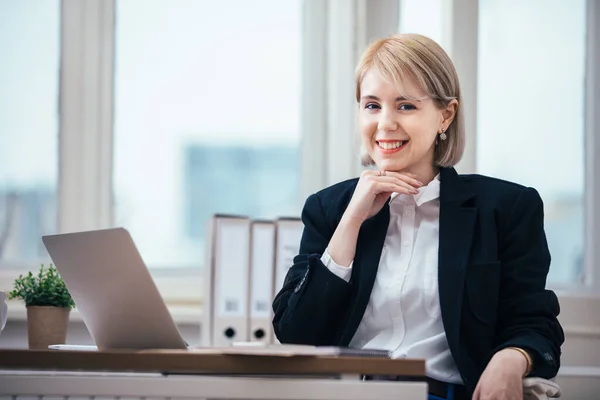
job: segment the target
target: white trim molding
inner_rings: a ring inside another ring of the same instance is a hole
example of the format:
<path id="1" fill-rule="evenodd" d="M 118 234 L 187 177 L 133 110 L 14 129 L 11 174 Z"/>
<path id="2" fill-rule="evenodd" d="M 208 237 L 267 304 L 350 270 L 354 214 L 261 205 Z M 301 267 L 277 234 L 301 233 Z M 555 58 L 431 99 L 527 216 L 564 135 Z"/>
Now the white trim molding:
<path id="1" fill-rule="evenodd" d="M 301 142 L 301 157 L 302 161 L 301 186 L 301 198 L 303 199 L 325 186 L 325 143 L 327 128 L 326 124 L 327 118 L 326 64 L 327 56 L 327 45 L 325 40 L 327 24 L 327 2 L 320 0 L 304 0 L 302 14 L 302 57 Z"/>
<path id="2" fill-rule="evenodd" d="M 59 232 L 66 232 L 106 228 L 112 224 L 112 153 L 114 86 L 114 39 L 115 31 L 114 0 L 62 0 L 61 15 L 60 125 L 59 164 Z"/>
<path id="3" fill-rule="evenodd" d="M 598 390 L 600 387 L 600 368 L 596 366 L 582 367 L 568 367 L 561 367 L 556 378 L 556 382 L 560 387 L 562 394 L 561 398 L 568 400 L 571 399 L 594 399 L 598 398 Z"/>
<path id="4" fill-rule="evenodd" d="M 302 193 L 303 198 L 325 187 L 346 179 L 358 176 L 362 170 L 359 157 L 360 140 L 356 124 L 356 110 L 354 70 L 363 51 L 372 40 L 397 33 L 398 27 L 398 0 L 380 0 L 376 2 L 365 0 L 306 0 L 304 5 L 303 90 L 303 119 L 302 123 L 303 159 Z"/>
<path id="5" fill-rule="evenodd" d="M 566 292 L 556 291 L 559 301 L 561 309 L 559 318 L 566 333 L 585 335 L 595 335 L 600 341 L 600 312 L 597 311 L 600 309 L 600 294 L 591 292 L 577 294 Z"/>
<path id="6" fill-rule="evenodd" d="M 174 320 L 179 324 L 200 324 L 202 316 L 204 292 L 204 285 L 201 271 L 194 269 L 175 269 L 173 270 L 155 270 L 152 277 Z M 24 269 L 0 269 L 0 291 L 11 292 L 14 280 L 21 274 L 25 275 L 28 271 Z M 19 300 L 9 300 L 8 305 L 8 321 L 21 321 L 26 320 L 26 309 L 24 303 Z M 78 309 L 73 309 L 69 320 L 76 321 L 83 321 Z"/>
<path id="7" fill-rule="evenodd" d="M 600 106 L 600 2 L 593 0 L 587 0 L 587 16 L 585 92 L 585 183 L 585 270 L 584 283 L 593 287 L 600 293 L 600 245 L 600 213 L 597 208 L 600 194 L 600 117 L 597 113 Z"/>
<path id="8" fill-rule="evenodd" d="M 565 335 L 565 342 L 562 347 L 561 364 L 566 367 L 583 367 L 596 366 L 600 365 L 600 315 L 597 311 L 600 307 L 600 294 L 591 292 L 577 294 L 569 292 L 563 292 L 557 291 L 561 309 L 559 320 L 563 328 Z"/>
<path id="9" fill-rule="evenodd" d="M 442 19 L 443 42 L 440 44 L 445 48 L 454 63 L 461 85 L 461 94 L 463 106 L 466 137 L 466 147 L 464 155 L 461 161 L 456 167 L 459 173 L 477 173 L 477 99 L 478 77 L 478 27 L 479 11 L 478 0 L 448 0 L 443 2 Z"/>
<path id="10" fill-rule="evenodd" d="M 356 106 L 354 84 L 354 70 L 361 50 L 362 41 L 359 35 L 365 31 L 365 16 L 360 14 L 359 0 L 328 0 L 328 33 L 327 40 L 328 44 L 327 75 L 327 92 L 328 96 L 327 107 L 326 164 L 326 184 L 330 185 L 356 176 L 359 163 L 356 118 Z"/>

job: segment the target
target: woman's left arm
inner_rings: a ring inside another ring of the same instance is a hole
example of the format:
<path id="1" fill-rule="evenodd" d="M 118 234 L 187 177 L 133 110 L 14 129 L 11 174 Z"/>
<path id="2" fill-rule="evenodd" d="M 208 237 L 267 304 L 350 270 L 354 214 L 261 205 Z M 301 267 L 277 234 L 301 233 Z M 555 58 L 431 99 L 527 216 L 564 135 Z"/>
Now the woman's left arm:
<path id="1" fill-rule="evenodd" d="M 550 253 L 544 230 L 544 205 L 537 191 L 531 188 L 526 188 L 519 194 L 500 237 L 499 249 L 502 266 L 502 276 L 500 284 L 500 295 L 496 333 L 497 348 L 490 354 L 490 358 L 500 350 L 510 347 L 520 348 L 528 352 L 532 359 L 533 364 L 529 375 L 547 378 L 555 377 L 560 367 L 560 347 L 564 341 L 564 334 L 557 317 L 560 311 L 558 300 L 554 292 L 546 289 L 546 279 L 550 265 Z"/>
<path id="2" fill-rule="evenodd" d="M 531 357 L 533 364 L 529 375 L 545 378 L 552 378 L 556 375 L 560 366 L 560 347 L 564 341 L 564 333 L 557 319 L 560 310 L 558 300 L 554 292 L 546 289 L 546 280 L 550 264 L 550 255 L 544 230 L 544 216 L 543 203 L 537 191 L 531 188 L 526 188 L 520 193 L 511 211 L 504 229 L 500 233 L 499 250 L 502 266 L 496 335 L 495 341 L 497 345 L 490 358 L 501 350 L 511 347 L 516 347 L 527 351 Z"/>
<path id="3" fill-rule="evenodd" d="M 507 219 L 503 230 L 499 232 L 499 250 L 502 267 L 497 322 L 495 339 L 496 347 L 490 354 L 485 369 L 476 388 L 474 399 L 485 398 L 522 398 L 522 374 L 549 379 L 556 375 L 560 366 L 560 347 L 564 341 L 564 333 L 557 319 L 560 310 L 558 300 L 554 292 L 546 289 L 546 280 L 550 264 L 550 255 L 544 230 L 544 218 L 543 203 L 537 191 L 531 188 L 526 188 L 518 196 Z M 520 350 L 525 350 L 526 357 Z"/>

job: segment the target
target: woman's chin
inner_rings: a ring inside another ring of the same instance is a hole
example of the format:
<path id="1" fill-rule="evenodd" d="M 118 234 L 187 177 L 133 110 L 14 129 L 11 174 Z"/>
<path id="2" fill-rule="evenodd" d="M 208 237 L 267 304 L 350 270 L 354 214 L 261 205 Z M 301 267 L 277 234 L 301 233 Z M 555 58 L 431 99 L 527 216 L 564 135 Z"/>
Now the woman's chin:
<path id="1" fill-rule="evenodd" d="M 379 170 L 394 171 L 400 171 L 406 168 L 407 167 L 407 163 L 402 160 L 398 160 L 382 159 L 383 160 L 378 160 L 377 165 Z"/>

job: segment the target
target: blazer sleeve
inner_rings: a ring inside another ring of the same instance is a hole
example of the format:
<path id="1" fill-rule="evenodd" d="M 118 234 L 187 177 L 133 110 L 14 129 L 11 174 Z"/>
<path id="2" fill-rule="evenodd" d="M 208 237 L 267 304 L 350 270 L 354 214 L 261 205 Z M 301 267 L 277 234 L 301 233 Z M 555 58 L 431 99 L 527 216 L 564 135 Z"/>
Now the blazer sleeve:
<path id="1" fill-rule="evenodd" d="M 502 266 L 496 340 L 497 346 L 490 356 L 505 347 L 519 347 L 529 352 L 533 359 L 533 368 L 529 375 L 548 379 L 556 376 L 560 365 L 561 346 L 564 341 L 564 333 L 557 319 L 559 312 L 559 302 L 554 292 L 545 289 L 550 263 L 550 255 L 544 230 L 544 219 L 543 203 L 537 191 L 528 187 L 520 193 L 513 207 L 504 230 L 499 239 L 500 259 Z"/>
<path id="2" fill-rule="evenodd" d="M 275 333 L 281 343 L 288 343 L 318 345 L 333 345 L 352 292 L 352 284 L 337 276 L 324 265 L 321 258 L 333 234 L 334 228 L 328 225 L 318 194 L 313 194 L 307 199 L 302 214 L 304 228 L 300 245 L 300 250 L 287 274 L 282 288 L 273 300 L 273 325 Z"/>

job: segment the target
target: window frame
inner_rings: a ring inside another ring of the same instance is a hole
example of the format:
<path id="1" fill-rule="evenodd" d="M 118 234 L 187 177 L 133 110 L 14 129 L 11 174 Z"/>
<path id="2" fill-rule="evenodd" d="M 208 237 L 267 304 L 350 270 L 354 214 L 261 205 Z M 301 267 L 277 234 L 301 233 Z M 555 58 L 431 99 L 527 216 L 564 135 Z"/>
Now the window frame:
<path id="1" fill-rule="evenodd" d="M 584 138 L 586 148 L 584 208 L 585 221 L 584 228 L 585 235 L 584 266 L 584 281 L 580 283 L 550 283 L 549 288 L 557 291 L 564 297 L 580 298 L 582 293 L 595 298 L 600 289 L 600 242 L 600 215 L 595 204 L 600 197 L 600 160 L 595 155 L 600 154 L 600 141 L 595 136 L 600 133 L 600 118 L 594 112 L 600 105 L 600 6 L 595 0 L 587 0 L 585 95 L 584 107 L 585 111 Z M 465 117 L 465 126 L 467 133 L 467 144 L 463 159 L 456 167 L 459 173 L 477 173 L 477 91 L 479 0 L 454 0 L 444 3 L 443 17 L 444 47 L 448 49 L 456 67 L 459 76 L 466 110 Z"/>
<path id="2" fill-rule="evenodd" d="M 115 26 L 115 0 L 61 0 L 61 53 L 59 109 L 59 194 L 58 229 L 60 233 L 107 228 L 112 225 L 112 165 L 113 137 Z"/>
<path id="3" fill-rule="evenodd" d="M 114 110 L 115 0 L 61 0 L 60 108 L 59 135 L 58 226 L 60 232 L 107 228 L 113 225 L 113 132 Z M 304 0 L 303 9 L 302 61 L 301 192 L 302 199 L 324 187 L 358 175 L 362 170 L 358 160 L 358 140 L 349 140 L 349 135 L 357 134 L 353 81 L 354 68 L 363 49 L 372 39 L 397 32 L 400 0 L 380 0 L 376 3 L 365 0 Z M 593 112 L 600 104 L 600 3 L 588 0 L 585 122 L 586 157 L 585 176 L 586 247 L 585 254 L 586 285 L 552 285 L 564 296 L 582 292 L 597 293 L 600 288 L 600 242 L 600 212 L 596 211 L 594 200 L 600 199 L 600 159 L 594 156 L 600 153 L 600 140 L 596 140 L 596 134 L 600 135 L 600 117 Z M 477 90 L 478 0 L 455 0 L 443 3 L 443 19 L 444 44 L 455 61 L 459 76 L 471 79 L 460 79 L 467 111 L 465 116 L 466 128 L 470 132 L 464 159 L 456 168 L 462 173 L 476 172 L 477 105 Z M 200 322 L 203 292 L 202 269 L 160 269 L 151 269 L 156 283 L 169 307 L 182 307 L 194 310 Z M 0 269 L 0 281 L 8 291 L 15 277 L 22 273 L 26 266 L 15 265 L 8 269 Z"/>
<path id="4" fill-rule="evenodd" d="M 459 77 L 464 108 L 464 126 L 467 133 L 465 151 L 462 159 L 456 166 L 457 171 L 462 174 L 477 173 L 477 124 L 478 54 L 479 0 L 454 0 L 442 2 L 442 45 L 452 59 Z"/>
<path id="5" fill-rule="evenodd" d="M 600 158 L 596 157 L 600 151 L 600 116 L 595 112 L 600 106 L 600 4 L 594 0 L 587 0 L 587 22 L 585 104 L 585 144 L 586 148 L 585 175 L 585 250 L 584 261 L 585 281 L 581 284 L 550 284 L 548 288 L 554 290 L 559 299 L 561 306 L 560 321 L 567 338 L 566 349 L 567 362 L 573 365 L 584 365 L 590 361 L 578 353 L 588 354 L 579 350 L 580 343 L 596 343 L 600 337 L 600 314 L 596 311 L 600 306 L 600 214 L 595 205 L 600 199 Z M 465 126 L 467 133 L 467 144 L 463 160 L 455 167 L 461 173 L 477 173 L 477 167 L 477 92 L 479 0 L 453 0 L 443 2 L 442 30 L 443 34 L 442 46 L 449 51 L 460 77 L 465 106 L 468 110 L 465 114 Z"/>
<path id="6" fill-rule="evenodd" d="M 59 233 L 108 228 L 112 222 L 112 144 L 114 89 L 114 32 L 115 25 L 114 0 L 60 0 L 60 46 L 58 126 L 59 130 L 57 197 L 57 229 Z M 0 269 L 0 290 L 10 291 L 14 281 L 18 276 L 38 267 L 27 263 L 12 263 Z M 24 306 L 14 300 L 9 307 L 9 319 L 25 319 Z"/>
<path id="7" fill-rule="evenodd" d="M 596 156 L 600 155 L 600 117 L 596 111 L 600 106 L 600 3 L 594 0 L 587 0 L 587 24 L 585 89 L 585 144 L 586 148 L 585 173 L 585 224 L 584 283 L 593 292 L 600 293 L 600 213 L 596 207 L 600 198 L 600 158 Z M 577 287 L 566 288 L 576 292 Z"/>

